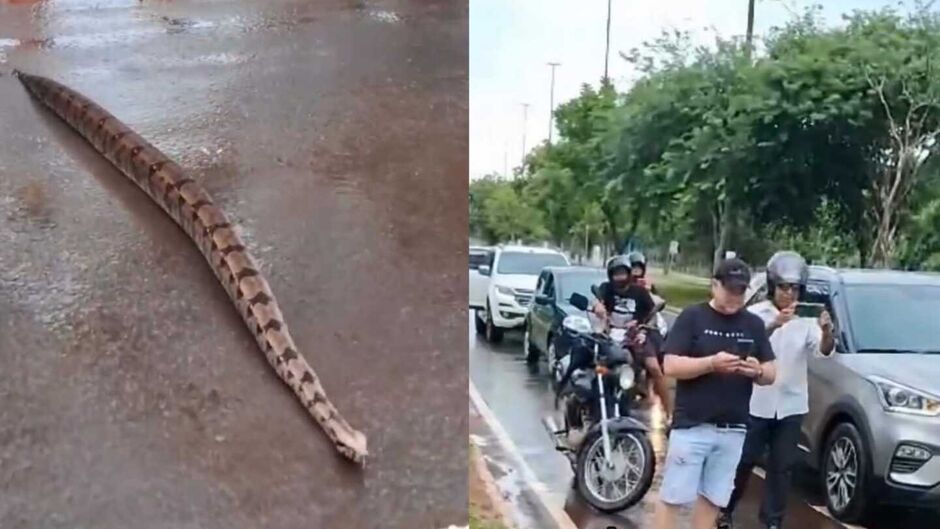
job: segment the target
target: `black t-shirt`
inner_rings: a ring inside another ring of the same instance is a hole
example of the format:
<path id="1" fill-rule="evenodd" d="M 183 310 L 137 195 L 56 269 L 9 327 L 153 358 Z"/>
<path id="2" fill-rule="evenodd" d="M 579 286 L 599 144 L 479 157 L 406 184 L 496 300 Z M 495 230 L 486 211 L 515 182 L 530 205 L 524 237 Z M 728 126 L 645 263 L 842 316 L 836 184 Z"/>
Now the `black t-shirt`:
<path id="1" fill-rule="evenodd" d="M 745 309 L 731 316 L 719 313 L 706 302 L 688 307 L 678 316 L 668 334 L 664 353 L 699 358 L 709 356 L 722 351 L 755 357 L 762 363 L 775 359 L 763 321 L 756 315 Z M 749 406 L 754 380 L 742 375 L 732 374 L 709 373 L 694 379 L 677 381 L 673 428 L 687 428 L 704 423 L 724 423 L 745 424 L 749 423 Z"/>
<path id="2" fill-rule="evenodd" d="M 637 320 L 642 323 L 647 319 L 654 308 L 655 304 L 649 292 L 642 286 L 632 283 L 623 291 L 619 292 L 608 282 L 604 282 L 599 287 L 600 299 L 604 304 L 612 324 L 616 326 L 621 327 L 631 320 Z"/>

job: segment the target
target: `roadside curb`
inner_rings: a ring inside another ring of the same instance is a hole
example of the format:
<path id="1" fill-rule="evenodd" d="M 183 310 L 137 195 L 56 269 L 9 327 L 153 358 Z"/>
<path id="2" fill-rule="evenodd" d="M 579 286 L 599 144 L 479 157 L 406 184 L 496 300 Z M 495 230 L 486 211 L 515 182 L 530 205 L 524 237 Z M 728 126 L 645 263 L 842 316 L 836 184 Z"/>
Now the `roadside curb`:
<path id="1" fill-rule="evenodd" d="M 500 491 L 495 479 L 486 464 L 479 446 L 474 441 L 471 436 L 470 441 L 472 445 L 471 456 L 472 471 L 475 471 L 482 481 L 488 498 L 496 510 L 500 522 L 508 529 L 517 529 L 517 525 L 513 521 L 508 503 L 506 499 Z"/>
<path id="2" fill-rule="evenodd" d="M 534 494 L 535 498 L 541 506 L 548 514 L 554 524 L 554 529 L 578 529 L 573 521 L 563 509 L 552 505 L 545 494 L 546 487 L 538 479 L 492 411 L 482 397 L 471 380 L 469 386 L 470 403 L 490 430 L 502 449 L 513 461 L 515 467 Z"/>

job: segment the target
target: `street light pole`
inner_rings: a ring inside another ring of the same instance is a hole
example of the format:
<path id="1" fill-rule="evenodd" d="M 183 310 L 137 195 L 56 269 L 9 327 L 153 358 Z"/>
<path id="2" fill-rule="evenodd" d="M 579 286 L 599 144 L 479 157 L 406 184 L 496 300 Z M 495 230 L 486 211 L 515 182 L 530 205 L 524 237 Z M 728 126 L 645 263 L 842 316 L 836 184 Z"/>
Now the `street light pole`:
<path id="1" fill-rule="evenodd" d="M 609 52 L 610 44 L 610 34 L 611 12 L 611 0 L 608 0 L 607 24 L 606 25 L 606 42 L 605 55 L 604 70 L 604 74 L 603 78 L 605 82 L 609 80 L 608 73 Z"/>
<path id="2" fill-rule="evenodd" d="M 747 25 L 746 34 L 746 54 L 748 61 L 750 61 L 753 47 L 752 40 L 753 42 L 753 32 L 754 16 L 755 0 L 749 0 L 748 5 Z"/>
<path id="3" fill-rule="evenodd" d="M 527 116 L 527 112 L 529 105 L 528 103 L 522 103 L 523 109 L 523 118 L 522 141 L 522 152 L 521 169 L 523 175 L 525 171 L 526 143 L 526 136 Z"/>
<path id="4" fill-rule="evenodd" d="M 548 143 L 550 146 L 552 142 L 554 111 L 554 96 L 555 74 L 555 68 L 561 64 L 557 62 L 549 62 L 548 64 L 551 68 L 551 77 L 550 100 L 550 113 L 549 120 Z"/>

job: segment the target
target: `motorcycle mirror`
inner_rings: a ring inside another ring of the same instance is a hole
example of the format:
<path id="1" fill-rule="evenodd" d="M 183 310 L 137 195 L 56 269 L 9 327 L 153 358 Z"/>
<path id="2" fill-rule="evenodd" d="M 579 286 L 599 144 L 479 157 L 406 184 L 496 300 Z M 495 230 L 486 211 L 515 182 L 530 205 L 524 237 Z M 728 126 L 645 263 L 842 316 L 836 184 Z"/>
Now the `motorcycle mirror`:
<path id="1" fill-rule="evenodd" d="M 588 298 L 583 295 L 579 293 L 573 293 L 569 300 L 571 304 L 580 310 L 584 311 L 588 310 L 589 302 Z"/>

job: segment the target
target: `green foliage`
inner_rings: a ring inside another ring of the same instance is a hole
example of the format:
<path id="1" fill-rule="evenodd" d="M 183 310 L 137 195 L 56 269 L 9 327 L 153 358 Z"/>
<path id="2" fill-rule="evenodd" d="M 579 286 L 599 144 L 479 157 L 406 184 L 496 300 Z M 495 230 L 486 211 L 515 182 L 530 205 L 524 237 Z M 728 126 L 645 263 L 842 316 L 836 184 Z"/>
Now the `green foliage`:
<path id="1" fill-rule="evenodd" d="M 545 228 L 542 212 L 523 200 L 511 181 L 489 178 L 474 181 L 470 187 L 473 212 L 471 216 L 471 230 L 473 234 L 480 236 L 492 244 L 507 241 L 536 241 L 544 239 L 548 234 Z"/>
<path id="2" fill-rule="evenodd" d="M 670 239 L 679 240 L 684 251 L 708 255 L 726 246 L 747 252 L 752 261 L 782 247 L 793 247 L 819 263 L 940 268 L 940 162 L 940 15 L 923 10 L 902 16 L 890 10 L 852 13 L 841 28 L 823 28 L 815 8 L 766 36 L 763 56 L 751 59 L 740 39 L 716 40 L 712 47 L 693 47 L 687 33 L 671 32 L 624 56 L 643 75 L 625 94 L 617 94 L 610 85 L 584 86 L 579 96 L 556 109 L 557 143 L 535 147 L 528 157 L 526 174 L 509 185 L 512 191 L 493 191 L 492 182 L 471 185 L 471 196 L 493 195 L 470 206 L 472 221 L 491 237 L 546 237 L 557 243 L 583 247 L 585 233 L 590 241 L 620 245 L 626 237 L 641 234 L 662 247 Z"/>

